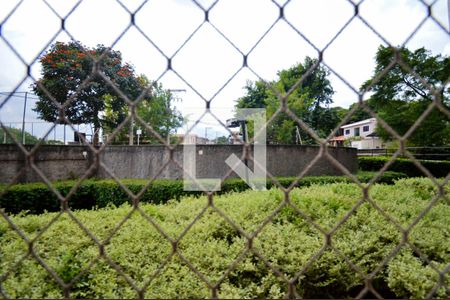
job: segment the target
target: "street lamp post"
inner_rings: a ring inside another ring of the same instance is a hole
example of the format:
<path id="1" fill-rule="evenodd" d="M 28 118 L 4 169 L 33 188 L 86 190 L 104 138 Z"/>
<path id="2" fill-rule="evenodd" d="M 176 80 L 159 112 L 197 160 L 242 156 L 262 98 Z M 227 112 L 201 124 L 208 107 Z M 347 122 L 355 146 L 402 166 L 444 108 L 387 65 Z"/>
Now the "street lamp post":
<path id="1" fill-rule="evenodd" d="M 233 128 L 240 127 L 242 131 L 243 141 L 245 143 L 249 142 L 248 141 L 247 121 L 244 119 L 231 118 L 233 119 L 230 119 L 226 120 L 226 124 L 228 128 Z M 249 179 L 248 171 L 247 167 L 245 170 L 245 176 L 247 183 Z M 244 159 L 244 165 L 248 167 L 248 162 L 247 155 Z"/>
<path id="2" fill-rule="evenodd" d="M 212 129 L 212 127 L 205 127 L 205 145 L 207 143 L 208 137 L 207 135 L 208 129 Z"/>

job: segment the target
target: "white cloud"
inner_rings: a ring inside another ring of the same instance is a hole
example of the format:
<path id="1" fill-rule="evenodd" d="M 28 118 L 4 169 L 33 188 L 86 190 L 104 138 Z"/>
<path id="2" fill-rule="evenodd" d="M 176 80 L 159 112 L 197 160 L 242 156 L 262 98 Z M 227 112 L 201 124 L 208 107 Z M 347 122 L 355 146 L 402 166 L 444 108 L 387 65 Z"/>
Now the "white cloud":
<path id="1" fill-rule="evenodd" d="M 210 21 L 244 54 L 247 54 L 256 43 L 277 19 L 279 15 L 279 12 L 276 5 L 269 1 L 251 0 L 244 1 L 238 0 L 230 0 L 226 1 L 219 1 L 210 12 L 209 17 Z"/>
<path id="2" fill-rule="evenodd" d="M 318 52 L 300 36 L 284 21 L 279 21 L 272 29 L 249 55 L 248 60 L 249 67 L 259 76 L 268 81 L 273 80 L 278 71 L 291 67 L 293 64 L 302 62 L 306 56 L 314 57 L 318 57 Z"/>
<path id="3" fill-rule="evenodd" d="M 289 2 L 285 9 L 285 15 L 287 20 L 317 47 L 321 50 L 329 43 L 338 32 L 354 15 L 354 7 L 348 1 L 344 0 L 329 1 L 329 0 L 297 0 Z"/>
<path id="4" fill-rule="evenodd" d="M 190 5 L 180 4 L 179 2 L 170 0 L 156 0 L 154 1 L 149 1 L 139 12 L 136 16 L 136 25 L 140 27 L 145 34 L 162 50 L 167 57 L 172 57 L 175 52 L 204 20 L 204 14 L 201 9 L 194 5 Z"/>
<path id="5" fill-rule="evenodd" d="M 360 15 L 380 34 L 392 45 L 395 46 L 402 45 L 405 41 L 427 15 L 427 8 L 422 4 L 417 1 L 406 0 L 388 1 L 364 1 L 360 7 Z"/>
<path id="6" fill-rule="evenodd" d="M 106 6 L 106 1 L 83 1 L 70 16 L 66 19 L 66 30 L 77 40 L 86 45 L 93 46 L 98 45 L 96 44 L 112 45 L 127 27 L 129 23 L 130 18 L 126 11 L 115 1 L 108 1 Z"/>
<path id="7" fill-rule="evenodd" d="M 42 1 L 25 1 L 11 16 L 6 23 L 2 25 L 2 36 L 12 44 L 15 49 L 26 63 L 30 64 L 46 47 L 48 43 L 59 30 L 61 22 Z"/>

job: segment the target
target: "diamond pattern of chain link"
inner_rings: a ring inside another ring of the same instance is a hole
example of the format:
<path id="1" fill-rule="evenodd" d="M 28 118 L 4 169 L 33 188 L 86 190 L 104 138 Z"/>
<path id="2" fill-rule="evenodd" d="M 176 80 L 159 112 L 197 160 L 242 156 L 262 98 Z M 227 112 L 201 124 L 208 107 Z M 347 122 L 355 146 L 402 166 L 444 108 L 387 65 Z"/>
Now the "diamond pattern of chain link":
<path id="1" fill-rule="evenodd" d="M 136 107 L 149 91 L 145 89 L 137 99 L 129 99 L 97 66 L 81 84 L 77 91 L 63 104 L 58 103 L 53 95 L 43 86 L 39 86 L 60 111 L 60 118 L 46 133 L 43 139 L 28 151 L 7 129 L 0 119 L 0 125 L 14 141 L 18 150 L 26 157 L 26 165 L 12 178 L 4 192 L 11 186 L 17 183 L 21 175 L 29 168 L 33 170 L 60 201 L 61 209 L 33 238 L 28 237 L 4 210 L 0 210 L 1 217 L 27 246 L 27 251 L 0 276 L 0 295 L 4 298 L 10 298 L 1 285 L 25 260 L 32 259 L 42 266 L 61 288 L 65 297 L 70 298 L 71 288 L 100 260 L 104 261 L 124 279 L 136 293 L 138 298 L 144 298 L 146 290 L 155 278 L 161 274 L 168 263 L 177 256 L 205 285 L 210 291 L 211 298 L 217 298 L 220 285 L 235 268 L 249 255 L 255 255 L 277 277 L 287 285 L 287 298 L 299 297 L 295 284 L 306 271 L 329 249 L 346 262 L 351 269 L 360 277 L 364 286 L 357 297 L 362 298 L 369 295 L 382 298 L 374 286 L 373 281 L 376 275 L 406 246 L 423 259 L 439 276 L 439 280 L 426 297 L 432 298 L 437 290 L 445 284 L 445 278 L 450 268 L 450 264 L 441 270 L 416 246 L 408 240 L 412 230 L 438 201 L 450 202 L 444 188 L 450 178 L 450 174 L 440 183 L 433 176 L 406 148 L 406 141 L 435 108 L 450 118 L 450 112 L 442 103 L 439 94 L 404 61 L 398 51 L 395 59 L 374 78 L 372 85 L 376 84 L 394 66 L 399 65 L 431 90 L 436 98 L 403 136 L 399 134 L 364 103 L 363 98 L 371 86 L 361 91 L 324 60 L 324 53 L 354 21 L 358 20 L 387 45 L 394 46 L 364 18 L 359 9 L 364 0 L 358 2 L 347 0 L 345 4 L 353 7 L 354 13 L 336 32 L 323 48 L 316 46 L 285 14 L 290 8 L 290 0 L 283 4 L 273 1 L 273 8 L 278 11 L 278 17 L 246 52 L 239 48 L 215 23 L 211 13 L 220 1 L 216 0 L 206 7 L 196 0 L 192 0 L 196 7 L 204 13 L 204 19 L 180 44 L 172 55 L 167 54 L 136 22 L 136 15 L 153 1 L 143 1 L 135 10 L 131 10 L 120 0 L 115 0 L 130 18 L 129 23 L 109 46 L 114 47 L 132 28 L 137 30 L 146 42 L 157 50 L 167 62 L 167 67 L 156 80 L 160 79 L 170 70 L 203 100 L 205 107 L 203 115 L 187 130 L 188 134 L 207 113 L 232 133 L 210 109 L 215 99 L 244 68 L 266 84 L 278 98 L 281 106 L 266 123 L 266 129 L 280 115 L 285 114 L 301 127 L 320 147 L 318 154 L 297 176 L 295 181 L 288 187 L 283 186 L 270 172 L 268 176 L 284 194 L 283 201 L 251 232 L 246 231 L 215 204 L 215 193 L 204 190 L 208 202 L 177 237 L 171 236 L 158 224 L 157 220 L 145 212 L 140 206 L 140 200 L 143 194 L 170 164 L 174 164 L 184 172 L 182 164 L 175 159 L 173 154 L 176 144 L 171 144 L 157 133 L 153 127 L 136 114 Z M 153 134 L 170 154 L 170 158 L 138 193 L 132 192 L 99 158 L 108 145 L 108 140 L 98 148 L 86 143 L 89 152 L 94 158 L 92 166 L 81 176 L 66 195 L 62 195 L 36 164 L 35 158 L 44 140 L 57 124 L 66 124 L 76 131 L 75 126 L 62 113 L 95 76 L 100 76 L 129 106 L 131 114 L 112 132 L 111 137 L 115 136 L 128 124 L 135 121 Z M 368 112 L 400 145 L 399 149 L 368 183 L 363 183 L 328 152 L 328 144 L 334 133 L 323 139 L 288 107 L 287 99 L 306 79 L 320 65 L 325 67 L 359 97 L 358 105 L 349 111 L 333 132 L 346 124 L 357 109 L 361 108 Z M 361 189 L 361 197 L 331 229 L 326 229 L 292 201 L 290 193 L 311 168 L 322 158 L 338 169 Z M 318 61 L 283 95 L 268 82 L 263 79 L 248 61 L 254 51 L 274 28 L 279 23 L 284 23 L 316 52 Z M 208 98 L 173 66 L 173 61 L 204 26 L 208 26 L 242 57 L 242 65 Z M 408 157 L 424 175 L 431 179 L 438 192 L 408 226 L 403 226 L 374 200 L 370 196 L 369 191 L 374 184 L 400 155 Z M 280 269 L 268 260 L 254 242 L 284 208 L 290 208 L 324 238 L 324 244 L 297 272 L 292 278 L 288 278 Z M 368 274 L 354 261 L 333 244 L 333 237 L 363 204 L 368 204 L 398 231 L 403 238 L 384 258 L 375 269 Z M 200 271 L 183 253 L 179 246 L 183 239 L 208 210 L 213 211 L 245 239 L 243 249 L 218 279 L 213 281 Z M 110 176 L 126 194 L 132 202 L 130 209 L 104 240 L 100 239 L 80 221 L 69 207 L 69 201 L 85 179 L 100 169 Z M 105 248 L 133 215 L 140 216 L 171 245 L 171 251 L 160 263 L 157 269 L 139 286 L 109 254 Z M 98 254 L 69 282 L 65 282 L 46 262 L 35 247 L 36 243 L 63 215 L 67 215 L 79 227 L 98 250 Z M 66 23 L 84 1 L 80 0 L 64 15 L 59 14 L 47 0 L 42 0 L 48 8 L 60 21 L 59 29 L 38 53 L 44 52 L 61 33 L 67 34 L 70 39 L 77 40 L 66 27 Z M 31 73 L 31 67 L 39 60 L 38 55 L 29 63 L 6 37 L 0 33 L 0 38 L 28 70 L 16 87 L 14 92 L 28 79 L 38 81 Z M 434 3 L 418 0 L 427 10 L 427 14 L 410 33 L 401 46 L 406 45 L 427 21 L 431 20 L 448 35 L 447 28 L 431 13 Z M 9 20 L 23 4 L 23 0 L 17 3 L 0 23 L 0 27 L 7 24 Z M 244 157 L 257 164 L 250 153 L 249 143 L 242 143 Z M 98 64 L 104 57 L 96 58 L 86 51 L 88 56 Z M 0 105 L 0 109 L 9 101 L 7 97 Z M 231 169 L 220 181 L 224 180 L 232 173 Z"/>

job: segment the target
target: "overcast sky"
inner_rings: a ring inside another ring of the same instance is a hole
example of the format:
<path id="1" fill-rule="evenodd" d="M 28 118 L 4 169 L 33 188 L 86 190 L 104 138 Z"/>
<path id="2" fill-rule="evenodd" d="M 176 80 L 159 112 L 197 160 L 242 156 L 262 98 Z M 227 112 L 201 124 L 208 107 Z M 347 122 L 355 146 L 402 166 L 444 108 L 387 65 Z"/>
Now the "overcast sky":
<path id="1" fill-rule="evenodd" d="M 285 6 L 285 17 L 295 30 L 285 20 L 280 20 L 271 28 L 279 16 L 279 8 L 272 1 L 260 0 L 219 0 L 208 13 L 211 24 L 205 22 L 190 40 L 180 49 L 186 39 L 204 22 L 205 14 L 197 5 L 189 0 L 150 0 L 136 14 L 135 23 L 146 36 L 133 26 L 125 32 L 120 40 L 116 41 L 130 23 L 130 16 L 116 0 L 83 0 L 66 21 L 66 29 L 72 37 L 64 32 L 59 33 L 61 21 L 42 0 L 0 0 L 1 37 L 0 42 L 0 92 L 12 91 L 21 83 L 26 73 L 26 67 L 3 39 L 13 46 L 22 59 L 31 66 L 32 75 L 38 79 L 40 75 L 39 63 L 35 59 L 55 41 L 68 41 L 73 38 L 88 46 L 104 44 L 122 52 L 124 60 L 134 65 L 137 72 L 159 81 L 168 89 L 186 89 L 177 95 L 183 100 L 176 103 L 177 108 L 192 120 L 197 118 L 205 105 L 203 99 L 213 99 L 211 107 L 223 121 L 232 116 L 232 109 L 236 99 L 243 95 L 245 82 L 260 77 L 266 80 L 273 80 L 279 70 L 284 69 L 304 60 L 305 56 L 317 57 L 317 51 L 295 31 L 301 32 L 317 49 L 323 49 L 353 16 L 354 8 L 349 0 L 293 0 Z M 324 62 L 356 89 L 371 76 L 374 68 L 374 56 L 378 46 L 385 43 L 359 19 L 355 17 L 324 52 Z M 359 14 L 392 45 L 402 45 L 416 28 L 427 16 L 427 7 L 417 0 L 367 0 L 360 4 Z M 435 21 L 428 19 L 405 45 L 411 49 L 425 47 L 437 54 L 450 55 L 447 0 L 425 1 L 432 4 L 432 14 L 448 32 L 438 26 Z M 347 107 L 358 100 L 356 94 L 334 74 L 330 78 L 335 91 L 333 106 Z M 5 122 L 21 121 L 22 98 L 12 98 L 0 109 L 0 121 Z M 65 17 L 79 0 L 46 0 L 59 15 Z M 144 2 L 137 0 L 121 0 L 130 11 L 135 11 Z M 241 69 L 244 55 L 249 53 L 248 64 L 251 69 Z M 33 79 L 28 78 L 17 90 L 26 91 Z M 172 64 L 176 73 L 167 70 L 167 57 L 173 57 Z M 216 1 L 198 1 L 206 10 Z M 27 111 L 27 121 L 35 119 L 34 113 Z M 22 2 L 15 12 L 5 21 L 10 12 L 20 2 Z M 228 42 L 214 27 L 228 37 Z M 212 122 L 211 118 L 204 118 L 205 123 Z M 204 124 L 197 129 L 204 132 Z M 274 1 L 282 5 L 286 1 Z"/>

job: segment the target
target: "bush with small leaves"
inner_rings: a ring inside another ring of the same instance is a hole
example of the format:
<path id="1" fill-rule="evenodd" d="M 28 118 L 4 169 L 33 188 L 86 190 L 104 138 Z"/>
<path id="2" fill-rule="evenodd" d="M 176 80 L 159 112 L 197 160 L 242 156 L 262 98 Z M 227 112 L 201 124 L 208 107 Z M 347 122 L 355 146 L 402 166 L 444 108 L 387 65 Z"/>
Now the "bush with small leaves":
<path id="1" fill-rule="evenodd" d="M 9 187 L 0 185 L 0 208 L 10 213 L 18 213 L 24 210 L 32 214 L 59 211 L 61 207 L 60 202 L 52 190 L 43 183 L 31 183 L 27 184 L 17 184 Z M 131 198 L 123 188 L 114 180 L 103 180 L 89 179 L 83 181 L 77 186 L 76 190 L 68 200 L 68 204 L 71 209 L 85 209 L 106 207 L 111 204 L 118 206 L 124 203 L 131 203 Z M 184 196 L 198 196 L 204 193 L 196 191 L 184 191 L 182 180 L 175 180 L 161 179 L 155 180 L 149 185 L 147 180 L 141 179 L 124 179 L 120 182 L 130 190 L 135 195 L 145 188 L 145 192 L 139 197 L 140 202 L 146 203 L 161 204 L 174 199 L 179 199 Z M 340 182 L 351 182 L 351 179 L 344 176 L 307 176 L 295 183 L 297 187 Z M 240 192 L 250 188 L 242 179 L 233 178 L 224 181 L 220 193 Z M 53 183 L 53 188 L 63 196 L 68 195 L 72 188 L 78 184 L 75 180 L 61 181 Z M 381 183 L 392 184 L 398 179 L 407 177 L 403 173 L 387 171 L 378 178 L 377 182 Z M 358 172 L 357 179 L 362 182 L 368 182 L 375 176 L 375 172 Z M 297 179 L 294 177 L 277 178 L 280 185 L 287 187 Z M 267 189 L 276 186 L 274 182 L 267 180 Z"/>
<path id="2" fill-rule="evenodd" d="M 9 216 L 11 220 L 29 240 L 40 235 L 33 243 L 34 253 L 65 283 L 72 282 L 70 298 L 132 298 L 140 296 L 136 290 L 146 286 L 144 298 L 203 298 L 213 296 L 204 281 L 217 288 L 218 298 L 282 298 L 288 291 L 287 280 L 294 278 L 297 295 L 306 298 L 341 298 L 356 297 L 364 287 L 364 277 L 371 277 L 373 286 L 381 296 L 389 298 L 423 298 L 427 296 L 447 299 L 448 276 L 438 277 L 450 260 L 448 228 L 450 221 L 450 209 L 446 198 L 439 198 L 438 189 L 429 179 L 400 179 L 393 185 L 375 184 L 369 190 L 370 199 L 364 199 L 362 191 L 356 184 L 342 183 L 315 185 L 293 189 L 288 197 L 278 189 L 225 194 L 213 197 L 213 206 L 209 206 L 206 197 L 186 197 L 163 204 L 141 204 L 138 211 L 126 203 L 118 207 L 111 205 L 103 209 L 75 211 L 72 215 L 54 213 Z M 11 298 L 63 298 L 62 289 L 53 276 L 29 254 L 29 247 L 4 219 L 0 219 L 0 270 L 2 291 Z M 410 227 L 407 244 L 400 229 Z M 97 241 L 104 245 L 105 256 L 100 256 Z M 175 253 L 167 237 L 178 241 Z M 255 234 L 250 250 L 248 237 Z M 448 194 L 450 187 L 448 183 L 442 192 Z M 332 233 L 329 244 L 324 233 Z M 428 209 L 427 213 L 419 219 L 421 212 Z M 375 297 L 369 293 L 365 297 Z"/>

